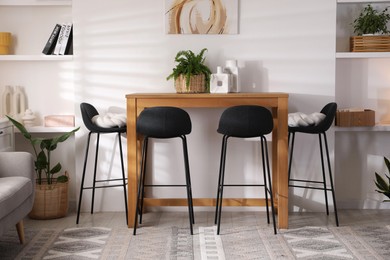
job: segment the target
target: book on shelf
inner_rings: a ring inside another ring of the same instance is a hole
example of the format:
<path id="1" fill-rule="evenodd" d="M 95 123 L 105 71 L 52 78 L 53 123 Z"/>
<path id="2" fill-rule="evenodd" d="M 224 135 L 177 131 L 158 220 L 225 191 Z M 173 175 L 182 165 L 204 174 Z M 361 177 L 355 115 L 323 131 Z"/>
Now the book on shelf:
<path id="1" fill-rule="evenodd" d="M 61 30 L 60 30 L 56 45 L 52 54 L 57 55 L 67 55 L 73 53 L 73 27 L 71 23 L 65 23 L 61 25 Z"/>
<path id="2" fill-rule="evenodd" d="M 68 23 L 70 24 L 66 24 L 66 25 L 64 33 L 63 40 L 62 40 L 59 52 L 59 55 L 66 55 L 70 46 L 70 41 L 72 41 L 72 36 L 71 38 L 72 32 L 72 24 Z"/>
<path id="3" fill-rule="evenodd" d="M 57 41 L 54 49 L 53 52 L 54 55 L 59 55 L 60 53 L 61 44 L 62 44 L 64 38 L 65 32 L 65 31 L 67 24 L 65 23 L 64 22 L 61 26 L 61 27 L 58 38 L 57 37 Z"/>
<path id="4" fill-rule="evenodd" d="M 42 52 L 43 53 L 47 55 L 53 54 L 52 53 L 56 45 L 60 30 L 61 30 L 61 26 L 60 24 L 56 24 L 51 34 L 50 35 L 49 39 L 48 39 L 44 48 Z"/>

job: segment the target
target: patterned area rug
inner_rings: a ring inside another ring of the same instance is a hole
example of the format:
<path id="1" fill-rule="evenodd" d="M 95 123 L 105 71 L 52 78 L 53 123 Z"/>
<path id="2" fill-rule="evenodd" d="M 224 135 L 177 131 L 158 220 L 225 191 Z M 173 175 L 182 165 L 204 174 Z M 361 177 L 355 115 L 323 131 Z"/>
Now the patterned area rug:
<path id="1" fill-rule="evenodd" d="M 343 227 L 305 227 L 281 231 L 275 236 L 270 226 L 258 227 L 245 226 L 234 228 L 222 228 L 220 236 L 216 235 L 216 227 L 203 227 L 195 228 L 193 237 L 187 228 L 169 227 L 164 228 L 144 227 L 137 230 L 137 236 L 132 236 L 132 229 L 125 229 L 101 227 L 79 228 L 74 228 L 62 230 L 51 229 L 33 230 L 26 230 L 26 245 L 20 245 L 15 231 L 11 230 L 0 238 L 0 259 L 202 259 L 309 259 L 390 259 L 390 226 L 382 226 L 378 224 L 369 226 Z"/>

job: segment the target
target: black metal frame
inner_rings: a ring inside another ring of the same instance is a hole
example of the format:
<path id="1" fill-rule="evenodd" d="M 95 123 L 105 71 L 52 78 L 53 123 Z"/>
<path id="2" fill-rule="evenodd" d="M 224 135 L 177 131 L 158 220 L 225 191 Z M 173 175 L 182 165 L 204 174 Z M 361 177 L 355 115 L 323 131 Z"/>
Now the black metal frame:
<path id="1" fill-rule="evenodd" d="M 121 133 L 119 132 L 117 133 L 120 153 L 121 166 L 122 170 L 122 178 L 112 179 L 100 180 L 96 180 L 97 168 L 98 155 L 100 139 L 100 132 L 89 132 L 88 136 L 84 162 L 83 173 L 80 188 L 80 193 L 78 206 L 76 224 L 79 224 L 79 219 L 82 199 L 83 189 L 92 189 L 91 215 L 93 214 L 94 208 L 94 203 L 95 189 L 103 188 L 118 187 L 123 186 L 124 192 L 124 197 L 126 216 L 126 224 L 128 224 L 128 213 L 127 194 L 126 187 L 127 183 L 126 180 L 124 167 L 122 147 L 121 140 Z M 87 163 L 91 136 L 93 133 L 97 134 L 95 159 L 94 166 L 93 186 L 84 187 L 84 185 Z M 96 186 L 96 183 L 105 182 L 115 181 L 119 181 L 122 180 L 124 184 L 117 184 L 100 186 Z"/>
<path id="2" fill-rule="evenodd" d="M 318 133 L 319 140 L 319 144 L 321 159 L 322 171 L 323 181 L 313 181 L 309 180 L 295 179 L 291 178 L 291 167 L 293 156 L 294 145 L 295 139 L 295 132 L 289 132 L 288 138 L 289 146 L 291 140 L 291 146 L 288 170 L 289 186 L 290 187 L 304 188 L 311 189 L 323 190 L 325 195 L 326 211 L 327 215 L 329 215 L 329 211 L 327 191 L 331 191 L 332 195 L 336 224 L 336 226 L 339 226 L 339 222 L 338 217 L 335 196 L 333 181 L 331 168 L 327 140 L 325 132 Z M 321 135 L 323 136 L 324 141 L 328 167 L 330 185 L 329 189 L 326 182 L 326 177 L 325 170 L 322 140 Z M 300 185 L 290 184 L 290 182 L 301 182 L 315 184 L 322 184 L 324 187 L 308 186 L 304 186 Z"/>
<path id="3" fill-rule="evenodd" d="M 182 139 L 183 148 L 183 152 L 185 168 L 185 172 L 186 184 L 180 185 L 145 185 L 145 177 L 147 157 L 148 143 L 149 137 L 145 136 L 143 142 L 142 155 L 140 169 L 140 173 L 138 187 L 136 209 L 134 223 L 133 235 L 136 235 L 137 224 L 137 220 L 138 214 L 140 215 L 139 224 L 142 224 L 142 219 L 144 199 L 145 187 L 186 187 L 187 193 L 187 199 L 189 215 L 190 227 L 191 236 L 193 234 L 194 214 L 193 208 L 192 193 L 190 176 L 190 172 L 188 154 L 187 143 L 185 135 L 177 136 Z"/>
<path id="4" fill-rule="evenodd" d="M 273 198 L 271 177 L 270 172 L 268 151 L 266 138 L 264 136 L 260 136 L 261 149 L 262 155 L 263 172 L 264 184 L 224 184 L 225 170 L 226 161 L 227 141 L 230 136 L 224 134 L 222 141 L 220 168 L 218 182 L 217 197 L 216 201 L 215 224 L 217 224 L 217 234 L 220 235 L 220 225 L 222 212 L 223 190 L 225 186 L 233 187 L 244 186 L 257 186 L 264 187 L 265 193 L 266 206 L 267 214 L 267 220 L 268 224 L 270 223 L 269 212 L 268 194 L 269 192 L 271 203 L 271 208 L 273 221 L 274 233 L 275 234 L 277 233 L 275 215 L 274 202 Z M 267 183 L 267 177 L 268 179 L 268 186 Z"/>

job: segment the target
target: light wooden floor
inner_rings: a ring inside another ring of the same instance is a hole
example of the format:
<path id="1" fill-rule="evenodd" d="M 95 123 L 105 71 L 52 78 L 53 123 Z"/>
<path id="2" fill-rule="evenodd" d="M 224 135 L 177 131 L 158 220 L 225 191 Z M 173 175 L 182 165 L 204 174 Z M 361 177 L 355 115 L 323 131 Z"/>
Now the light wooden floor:
<path id="1" fill-rule="evenodd" d="M 120 227 L 127 228 L 124 212 L 106 212 L 104 213 L 82 213 L 79 225 L 76 225 L 76 213 L 71 213 L 63 218 L 51 220 L 34 220 L 27 218 L 25 221 L 25 227 L 42 228 L 63 228 L 100 226 L 107 227 Z M 385 223 L 390 224 L 390 210 L 339 210 L 339 218 L 340 226 L 349 226 L 360 225 L 370 223 Z M 143 215 L 143 222 L 142 226 L 154 226 L 159 227 L 168 226 L 189 227 L 188 212 L 150 212 Z M 221 227 L 237 227 L 241 225 L 253 225 L 266 224 L 266 212 L 238 212 L 224 211 L 222 214 Z M 328 217 L 325 213 L 314 213 L 306 212 L 304 213 L 290 213 L 289 222 L 289 228 L 297 228 L 305 226 L 336 226 L 333 212 Z M 195 207 L 195 229 L 199 226 L 214 226 L 214 212 L 197 212 Z M 270 228 L 273 227 L 271 222 Z"/>

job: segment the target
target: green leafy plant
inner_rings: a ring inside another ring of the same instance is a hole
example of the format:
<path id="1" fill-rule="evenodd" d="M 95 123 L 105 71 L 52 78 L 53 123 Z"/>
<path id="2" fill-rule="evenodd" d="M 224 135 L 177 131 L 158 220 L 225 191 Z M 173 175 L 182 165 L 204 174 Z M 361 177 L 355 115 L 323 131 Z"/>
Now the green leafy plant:
<path id="1" fill-rule="evenodd" d="M 57 148 L 57 144 L 65 141 L 74 133 L 79 130 L 79 127 L 69 132 L 63 134 L 59 136 L 52 138 L 34 138 L 27 130 L 23 125 L 11 117 L 7 116 L 7 117 L 12 123 L 23 135 L 31 144 L 33 148 L 36 158 L 34 163 L 35 165 L 35 170 L 37 174 L 37 183 L 40 184 L 46 183 L 51 185 L 55 179 L 56 182 L 68 182 L 68 176 L 64 175 L 57 177 L 53 176 L 63 168 L 59 162 L 52 167 L 51 164 L 51 152 Z"/>
<path id="2" fill-rule="evenodd" d="M 209 91 L 210 81 L 211 70 L 204 64 L 205 59 L 204 54 L 207 50 L 207 48 L 203 48 L 200 53 L 196 55 L 190 50 L 183 50 L 178 52 L 175 58 L 175 62 L 179 63 L 173 68 L 173 72 L 167 77 L 167 81 L 173 78 L 175 80 L 181 75 L 185 76 L 186 82 L 186 86 L 188 87 L 190 83 L 190 79 L 192 75 L 198 75 L 203 74 L 205 77 L 205 81 L 207 90 Z"/>
<path id="3" fill-rule="evenodd" d="M 375 183 L 377 188 L 378 188 L 376 191 L 383 194 L 389 198 L 390 199 L 390 178 L 389 176 L 385 174 L 387 181 L 383 178 L 376 172 L 375 173 L 376 179 Z M 384 161 L 387 168 L 390 173 L 390 164 L 389 160 L 385 157 L 384 156 Z M 384 200 L 385 201 L 390 201 L 390 200 Z"/>
<path id="4" fill-rule="evenodd" d="M 387 13 L 388 9 L 387 7 L 381 12 L 375 10 L 369 3 L 362 11 L 359 16 L 359 17 L 355 19 L 353 23 L 354 27 L 354 31 L 357 35 L 370 34 L 388 34 L 389 32 L 387 28 L 387 23 L 390 19 L 390 14 Z"/>

